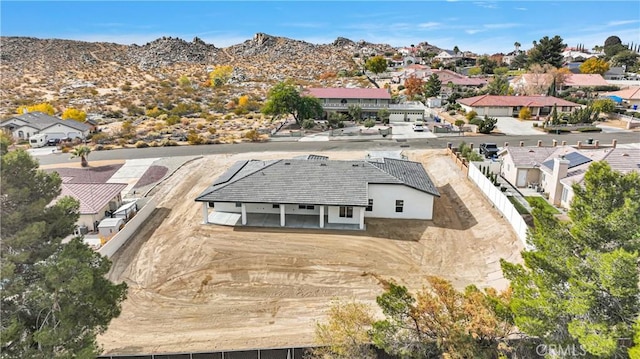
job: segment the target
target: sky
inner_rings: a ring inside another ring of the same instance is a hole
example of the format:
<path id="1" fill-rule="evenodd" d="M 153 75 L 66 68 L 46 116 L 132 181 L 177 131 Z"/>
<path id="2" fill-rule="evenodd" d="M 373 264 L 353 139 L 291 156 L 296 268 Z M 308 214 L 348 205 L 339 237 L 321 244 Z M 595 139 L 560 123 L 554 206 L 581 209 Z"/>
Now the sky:
<path id="1" fill-rule="evenodd" d="M 363 40 L 374 43 L 385 43 L 398 47 L 425 42 L 448 50 L 456 46 L 462 51 L 472 51 L 480 54 L 512 51 L 515 42 L 521 43 L 524 50 L 530 48 L 533 41 L 548 36 L 560 35 L 568 46 L 583 44 L 589 49 L 596 45 L 602 45 L 607 37 L 613 35 L 620 37 L 623 43 L 640 43 L 640 4 L 637 0 L 621 1 L 505 1 L 442 0 L 438 1 L 185 1 L 180 2 L 166 1 L 11 1 L 1 0 L 0 5 L 0 35 L 5 36 L 22 36 L 108 42 L 142 45 L 163 36 L 179 37 L 190 42 L 195 36 L 218 47 L 224 47 L 244 42 L 259 32 L 319 44 L 331 43 L 339 36 L 356 41 Z"/>

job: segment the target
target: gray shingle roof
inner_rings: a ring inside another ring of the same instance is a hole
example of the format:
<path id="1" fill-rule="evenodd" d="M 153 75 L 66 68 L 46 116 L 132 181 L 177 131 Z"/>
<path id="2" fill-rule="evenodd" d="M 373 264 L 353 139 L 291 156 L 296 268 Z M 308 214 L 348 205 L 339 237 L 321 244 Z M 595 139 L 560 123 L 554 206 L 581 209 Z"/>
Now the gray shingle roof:
<path id="1" fill-rule="evenodd" d="M 361 161 L 312 160 L 298 159 L 288 159 L 272 161 L 243 161 L 234 165 L 196 198 L 196 201 L 211 202 L 236 202 L 335 205 L 368 206 L 367 183 L 406 185 L 417 190 L 438 196 L 438 192 L 420 163 L 400 160 L 385 159 L 384 163 L 373 163 Z"/>
<path id="2" fill-rule="evenodd" d="M 24 114 L 12 117 L 8 120 L 17 119 L 25 122 L 30 126 L 35 128 L 39 130 L 42 130 L 57 124 L 65 125 L 65 126 L 81 131 L 87 131 L 91 128 L 89 125 L 73 120 L 62 120 L 56 117 L 48 115 L 44 113 L 40 112 L 29 112 Z"/>

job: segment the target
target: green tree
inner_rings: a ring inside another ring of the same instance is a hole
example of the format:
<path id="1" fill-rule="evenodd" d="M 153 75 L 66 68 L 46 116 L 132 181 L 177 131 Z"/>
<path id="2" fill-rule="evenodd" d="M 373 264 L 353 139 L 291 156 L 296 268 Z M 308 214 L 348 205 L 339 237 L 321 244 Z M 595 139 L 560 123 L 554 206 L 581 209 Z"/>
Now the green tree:
<path id="1" fill-rule="evenodd" d="M 442 83 L 438 76 L 434 72 L 427 80 L 425 86 L 425 97 L 429 98 L 430 97 L 435 97 L 439 95 L 441 90 Z"/>
<path id="2" fill-rule="evenodd" d="M 568 123 L 572 124 L 585 123 L 592 123 L 598 120 L 599 114 L 598 110 L 592 106 L 588 106 L 584 108 L 579 108 L 575 110 L 571 113 L 567 119 Z"/>
<path id="3" fill-rule="evenodd" d="M 514 70 L 526 68 L 528 63 L 529 63 L 529 59 L 526 53 L 522 52 L 518 54 L 511 60 L 509 68 Z"/>
<path id="4" fill-rule="evenodd" d="M 604 60 L 593 57 L 588 59 L 580 65 L 580 72 L 587 74 L 598 74 L 602 75 L 609 70 L 609 64 Z"/>
<path id="5" fill-rule="evenodd" d="M 625 66 L 628 71 L 638 65 L 638 58 L 640 55 L 630 50 L 623 50 L 612 57 L 611 63 L 615 66 Z"/>
<path id="6" fill-rule="evenodd" d="M 497 118 L 489 117 L 486 114 L 483 120 L 478 126 L 478 132 L 485 134 L 489 134 L 494 130 L 497 123 Z"/>
<path id="7" fill-rule="evenodd" d="M 494 70 L 497 66 L 497 62 L 493 60 L 492 60 L 487 56 L 482 56 L 477 60 L 476 65 L 480 68 L 482 73 L 485 74 L 493 74 Z"/>
<path id="8" fill-rule="evenodd" d="M 627 349 L 618 344 L 618 338 L 632 338 L 634 321 L 640 312 L 637 265 L 640 242 L 640 175 L 635 172 L 624 174 L 615 171 L 605 162 L 596 162 L 591 164 L 584 177 L 584 186 L 574 184 L 573 189 L 575 194 L 569 212 L 570 223 L 562 222 L 538 206 L 533 209 L 534 227 L 529 231 L 528 242 L 533 249 L 523 252 L 524 265 L 501 262 L 505 277 L 511 281 L 513 296 L 510 307 L 513 311 L 515 323 L 519 329 L 528 334 L 539 338 L 549 345 L 581 345 L 591 356 L 600 358 L 623 357 Z"/>
<path id="9" fill-rule="evenodd" d="M 509 82 L 506 76 L 496 75 L 491 82 L 490 81 L 487 87 L 487 93 L 491 95 L 507 95 L 509 91 Z"/>
<path id="10" fill-rule="evenodd" d="M 317 118 L 322 116 L 322 106 L 320 102 L 317 98 L 310 96 L 302 96 L 292 82 L 280 82 L 271 89 L 268 94 L 267 100 L 262 109 L 262 113 L 274 116 L 274 119 L 280 116 L 288 114 L 292 115 L 297 124 L 302 126 L 302 120 Z"/>
<path id="11" fill-rule="evenodd" d="M 551 125 L 559 125 L 560 123 L 560 117 L 557 110 L 557 106 L 558 105 L 554 104 L 552 111 L 550 115 L 551 123 Z"/>
<path id="12" fill-rule="evenodd" d="M 5 154 L 9 151 L 9 147 L 14 143 L 14 139 L 13 136 L 8 133 L 4 131 L 0 131 L 0 155 L 4 155 Z"/>
<path id="13" fill-rule="evenodd" d="M 63 113 L 61 117 L 65 120 L 70 119 L 80 122 L 84 122 L 86 119 L 86 114 L 84 111 L 73 108 L 67 108 Z"/>
<path id="14" fill-rule="evenodd" d="M 492 290 L 482 292 L 473 286 L 467 287 L 463 293 L 459 292 L 446 280 L 436 277 L 428 276 L 429 288 L 424 288 L 414 296 L 404 287 L 391 282 L 386 292 L 379 296 L 376 300 L 386 319 L 374 323 L 372 334 L 374 344 L 389 354 L 407 358 L 439 357 L 440 352 L 450 358 L 495 358 L 501 350 L 499 347 L 506 347 L 506 337 L 511 333 L 512 327 L 511 318 L 507 306 L 510 294 L 508 292 L 499 294 Z"/>
<path id="15" fill-rule="evenodd" d="M 509 70 L 509 68 L 507 67 L 497 67 L 493 70 L 493 74 L 502 76 L 507 74 Z"/>
<path id="16" fill-rule="evenodd" d="M 2 154 L 2 170 L 0 174 L 2 180 L 0 242 L 2 281 L 0 316 L 0 350 L 2 358 L 93 358 L 100 353 L 95 336 L 105 331 L 110 321 L 120 313 L 120 304 L 126 295 L 126 283 L 114 285 L 105 278 L 110 266 L 110 261 L 91 249 L 77 237 L 66 244 L 61 244 L 62 239 L 72 234 L 79 215 L 79 202 L 69 197 L 63 197 L 53 204 L 49 205 L 60 193 L 61 178 L 55 172 L 50 174 L 38 169 L 38 162 L 23 150 Z"/>
<path id="17" fill-rule="evenodd" d="M 347 111 L 348 114 L 351 120 L 356 121 L 360 121 L 361 117 L 362 111 L 361 107 L 357 105 L 349 105 Z"/>
<path id="18" fill-rule="evenodd" d="M 81 146 L 76 146 L 71 152 L 71 159 L 78 157 L 81 161 L 81 167 L 88 167 L 89 165 L 88 161 L 88 157 L 91 152 L 91 148 L 85 145 L 79 145 Z"/>
<path id="19" fill-rule="evenodd" d="M 476 66 L 471 68 L 468 71 L 468 75 L 471 76 L 477 76 L 481 74 L 482 74 L 482 70 L 480 67 Z"/>
<path id="20" fill-rule="evenodd" d="M 371 308 L 365 304 L 354 301 L 334 301 L 328 311 L 326 321 L 317 323 L 315 333 L 315 343 L 321 346 L 313 350 L 313 356 L 319 358 L 351 359 L 352 358 L 377 358 L 376 354 L 371 347 L 371 339 L 369 335 L 374 320 Z"/>
<path id="21" fill-rule="evenodd" d="M 375 56 L 366 60 L 365 65 L 365 69 L 377 75 L 378 74 L 386 71 L 387 67 L 387 61 L 384 57 L 380 56 Z"/>
<path id="22" fill-rule="evenodd" d="M 629 49 L 623 45 L 621 39 L 617 36 L 610 36 L 605 40 L 603 50 L 607 58 L 610 59 L 619 53 Z"/>
<path id="23" fill-rule="evenodd" d="M 540 39 L 539 42 L 534 42 L 534 47 L 529 52 L 529 64 L 539 64 L 541 65 L 548 64 L 557 68 L 562 67 L 563 59 L 562 52 L 567 45 L 563 43 L 563 39 L 557 35 L 552 38 L 546 36 Z"/>
<path id="24" fill-rule="evenodd" d="M 614 112 L 616 105 L 614 101 L 610 99 L 606 98 L 602 98 L 604 99 L 598 99 L 593 101 L 591 105 L 595 111 L 597 111 L 600 113 L 610 113 Z"/>
<path id="25" fill-rule="evenodd" d="M 380 121 L 384 124 L 388 123 L 389 122 L 390 114 L 391 114 L 389 110 L 387 108 L 383 108 L 377 112 L 377 116 Z"/>

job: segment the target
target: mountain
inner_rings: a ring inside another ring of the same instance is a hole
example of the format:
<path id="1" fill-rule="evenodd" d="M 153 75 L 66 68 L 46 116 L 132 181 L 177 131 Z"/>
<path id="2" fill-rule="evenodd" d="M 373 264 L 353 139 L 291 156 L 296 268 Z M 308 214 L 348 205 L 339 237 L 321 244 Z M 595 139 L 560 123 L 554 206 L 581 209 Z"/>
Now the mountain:
<path id="1" fill-rule="evenodd" d="M 292 78 L 305 85 L 327 86 L 366 85 L 358 82 L 362 79 L 335 77 L 336 73 L 342 70 L 349 72 L 362 68 L 359 62 L 364 56 L 396 51 L 391 46 L 339 38 L 332 43 L 319 45 L 297 40 L 258 33 L 251 39 L 225 48 L 218 48 L 197 38 L 190 41 L 169 37 L 163 37 L 142 45 L 125 45 L 102 42 L 89 42 L 55 39 L 40 39 L 28 37 L 0 37 L 0 68 L 3 80 L 0 85 L 2 116 L 12 113 L 18 105 L 48 101 L 61 110 L 72 105 L 90 111 L 104 111 L 108 109 L 125 108 L 130 104 L 147 105 L 159 95 L 151 91 L 167 92 L 166 89 L 176 86 L 180 77 L 187 76 L 199 96 L 208 95 L 203 86 L 208 79 L 207 72 L 217 65 L 230 65 L 234 68 L 233 81 L 235 88 L 231 94 L 248 93 L 262 98 L 273 83 Z"/>

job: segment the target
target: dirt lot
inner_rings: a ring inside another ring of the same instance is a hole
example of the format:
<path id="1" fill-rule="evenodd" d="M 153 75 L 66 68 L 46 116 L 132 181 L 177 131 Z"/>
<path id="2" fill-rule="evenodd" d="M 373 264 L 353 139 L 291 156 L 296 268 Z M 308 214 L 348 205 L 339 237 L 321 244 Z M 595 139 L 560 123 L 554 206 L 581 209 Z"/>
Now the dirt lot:
<path id="1" fill-rule="evenodd" d="M 209 156 L 185 166 L 155 193 L 161 200 L 157 210 L 137 236 L 113 258 L 115 264 L 109 276 L 116 281 L 126 280 L 130 289 L 120 317 L 112 321 L 109 330 L 99 338 L 107 354 L 157 353 L 288 346 L 313 343 L 314 323 L 322 318 L 333 297 L 353 297 L 372 304 L 383 289 L 379 279 L 393 279 L 414 289 L 423 286 L 425 275 L 437 275 L 447 278 L 460 288 L 472 283 L 482 286 L 506 287 L 498 262 L 500 257 L 519 262 L 520 243 L 510 227 L 453 164 L 442 150 L 408 151 L 410 159 L 422 161 L 442 194 L 435 202 L 435 219 L 431 221 L 366 220 L 367 231 L 362 233 L 348 232 L 290 231 L 222 227 L 201 224 L 201 206 L 192 200 L 234 161 L 242 159 L 291 157 L 284 153 L 262 153 Z M 364 152 L 326 152 L 333 159 L 363 159 Z"/>

